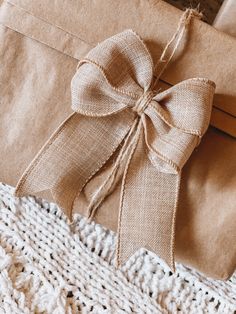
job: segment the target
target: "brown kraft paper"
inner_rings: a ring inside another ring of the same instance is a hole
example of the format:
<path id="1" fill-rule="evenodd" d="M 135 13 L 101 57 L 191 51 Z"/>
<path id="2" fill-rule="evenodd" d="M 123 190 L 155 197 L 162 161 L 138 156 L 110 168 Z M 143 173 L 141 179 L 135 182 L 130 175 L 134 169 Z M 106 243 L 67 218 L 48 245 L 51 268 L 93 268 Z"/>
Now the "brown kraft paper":
<path id="1" fill-rule="evenodd" d="M 236 4 L 235 0 L 224 0 L 224 1 L 217 15 L 213 24 L 216 29 L 221 30 L 226 33 L 233 36 L 236 36 Z"/>

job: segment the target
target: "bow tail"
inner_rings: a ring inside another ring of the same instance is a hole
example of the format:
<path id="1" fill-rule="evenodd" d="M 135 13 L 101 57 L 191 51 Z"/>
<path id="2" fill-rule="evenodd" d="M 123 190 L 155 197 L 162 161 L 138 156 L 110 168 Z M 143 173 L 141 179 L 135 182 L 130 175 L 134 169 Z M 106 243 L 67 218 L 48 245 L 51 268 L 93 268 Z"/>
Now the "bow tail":
<path id="1" fill-rule="evenodd" d="M 118 231 L 117 256 L 117 265 L 122 264 L 142 246 L 154 252 L 167 262 L 166 263 L 174 270 L 174 244 L 175 222 L 179 188 L 180 174 L 169 174 L 156 171 L 149 159 L 144 152 L 145 148 L 144 134 L 141 132 L 136 148 L 135 148 L 129 164 L 127 164 L 126 171 L 123 179 Z"/>
<path id="2" fill-rule="evenodd" d="M 97 118 L 84 116 L 74 113 L 67 118 L 51 137 L 28 167 L 18 183 L 15 192 L 16 196 L 32 195 L 40 191 L 51 190 L 53 196 L 58 205 L 64 209 L 70 220 L 72 220 L 72 210 L 74 199 L 81 191 L 85 185 L 114 153 L 126 135 L 132 123 L 132 118 L 125 112 L 121 112 L 117 114 L 117 119 L 111 116 Z"/>

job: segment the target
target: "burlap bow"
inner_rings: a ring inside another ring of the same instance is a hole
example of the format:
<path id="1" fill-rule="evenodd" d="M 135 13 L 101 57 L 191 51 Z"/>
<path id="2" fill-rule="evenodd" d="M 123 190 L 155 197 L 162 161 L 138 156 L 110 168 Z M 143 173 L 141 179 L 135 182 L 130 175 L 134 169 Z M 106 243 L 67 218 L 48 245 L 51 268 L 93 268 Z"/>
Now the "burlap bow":
<path id="1" fill-rule="evenodd" d="M 118 263 L 125 261 L 133 252 L 141 247 L 149 248 L 163 258 L 174 269 L 174 237 L 175 221 L 181 170 L 209 125 L 214 89 L 214 83 L 207 80 L 198 78 L 186 80 L 167 90 L 159 93 L 153 87 L 154 67 L 152 59 L 143 41 L 132 30 L 127 30 L 106 40 L 90 51 L 84 60 L 80 61 L 77 71 L 72 81 L 72 107 L 75 112 L 63 123 L 45 145 L 25 172 L 18 184 L 15 194 L 20 196 L 50 189 L 58 205 L 67 210 L 67 214 L 71 219 L 74 199 L 114 154 L 116 156 L 112 166 L 104 181 L 94 192 L 88 207 L 88 217 L 92 218 L 105 198 L 110 193 L 117 182 L 117 178 L 122 177 L 122 185 L 120 199 L 118 239 L 117 251 Z"/>

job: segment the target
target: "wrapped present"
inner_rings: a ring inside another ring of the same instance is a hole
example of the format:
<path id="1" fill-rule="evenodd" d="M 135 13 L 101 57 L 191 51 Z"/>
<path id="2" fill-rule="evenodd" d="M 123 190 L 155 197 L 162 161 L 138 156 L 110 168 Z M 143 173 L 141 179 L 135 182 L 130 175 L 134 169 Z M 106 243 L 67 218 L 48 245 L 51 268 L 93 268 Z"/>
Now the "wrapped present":
<path id="1" fill-rule="evenodd" d="M 180 23 L 182 12 L 161 1 L 110 1 L 98 0 L 84 3 L 76 1 L 51 1 L 43 0 L 38 3 L 25 0 L 1 1 L 0 15 L 1 31 L 0 49 L 2 61 L 0 74 L 1 92 L 0 138 L 3 155 L 0 171 L 1 181 L 16 186 L 16 195 L 36 194 L 56 200 L 72 220 L 73 213 L 81 213 L 114 230 L 118 228 L 118 259 L 121 263 L 141 245 L 153 250 L 174 268 L 174 258 L 215 278 L 228 278 L 235 269 L 235 256 L 234 243 L 236 226 L 235 215 L 236 198 L 235 137 L 235 100 L 234 77 L 236 41 L 197 19 L 186 23 L 188 30 Z M 209 122 L 214 85 L 211 81 L 217 83 L 210 123 L 225 132 L 211 127 L 206 131 Z M 170 47 L 174 53 L 167 63 L 164 57 Z M 159 82 L 155 90 L 150 89 L 152 79 Z M 117 37 L 125 37 L 118 48 L 116 44 Z M 136 45 L 142 47 L 138 55 L 134 50 Z M 130 85 L 130 93 L 121 93 Z M 162 72 L 164 64 L 169 65 Z M 227 60 L 221 58 L 227 54 Z M 118 18 L 114 12 L 120 13 Z M 114 46 L 107 45 L 111 41 Z"/>

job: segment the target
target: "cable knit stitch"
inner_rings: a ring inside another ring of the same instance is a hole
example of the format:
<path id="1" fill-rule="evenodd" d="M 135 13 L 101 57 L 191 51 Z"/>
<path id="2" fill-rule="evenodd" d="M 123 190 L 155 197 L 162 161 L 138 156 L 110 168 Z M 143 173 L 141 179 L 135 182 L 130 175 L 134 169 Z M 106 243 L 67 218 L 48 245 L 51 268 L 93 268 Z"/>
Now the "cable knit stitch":
<path id="1" fill-rule="evenodd" d="M 0 313 L 13 314 L 43 313 L 50 314 L 95 313 L 192 313 L 225 313 L 230 314 L 236 312 L 236 275 L 226 282 L 212 280 L 201 275 L 195 271 L 178 264 L 176 273 L 172 274 L 162 261 L 155 255 L 143 249 L 139 250 L 119 271 L 114 266 L 115 241 L 116 237 L 114 233 L 93 222 L 89 223 L 82 217 L 78 215 L 76 224 L 73 233 L 69 228 L 67 219 L 59 208 L 54 204 L 30 197 L 18 200 L 12 196 L 12 188 L 6 185 L 0 184 Z"/>

